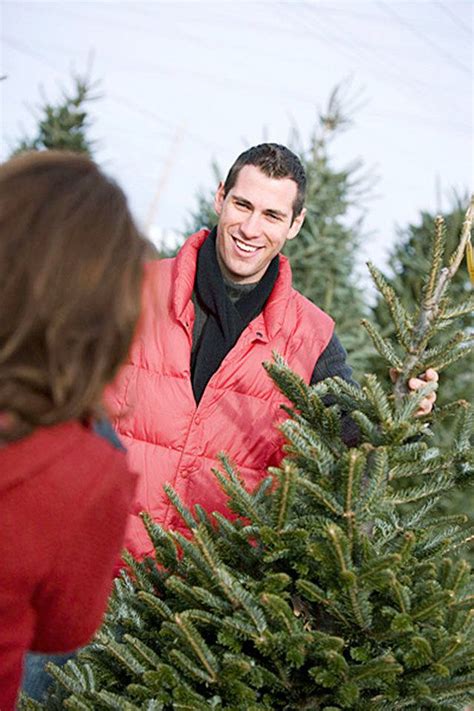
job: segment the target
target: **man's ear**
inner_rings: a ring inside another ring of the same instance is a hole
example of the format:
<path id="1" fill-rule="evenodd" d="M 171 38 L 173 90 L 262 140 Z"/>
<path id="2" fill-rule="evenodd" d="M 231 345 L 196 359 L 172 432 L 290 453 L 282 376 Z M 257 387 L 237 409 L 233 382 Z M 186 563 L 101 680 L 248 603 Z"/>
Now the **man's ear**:
<path id="1" fill-rule="evenodd" d="M 217 215 L 220 215 L 222 210 L 225 197 L 224 190 L 224 185 L 223 181 L 221 181 L 216 192 L 214 199 L 214 208 Z"/>
<path id="2" fill-rule="evenodd" d="M 291 240 L 297 235 L 303 225 L 306 214 L 306 208 L 303 208 L 299 214 L 295 217 L 291 226 L 288 234 L 287 239 Z"/>

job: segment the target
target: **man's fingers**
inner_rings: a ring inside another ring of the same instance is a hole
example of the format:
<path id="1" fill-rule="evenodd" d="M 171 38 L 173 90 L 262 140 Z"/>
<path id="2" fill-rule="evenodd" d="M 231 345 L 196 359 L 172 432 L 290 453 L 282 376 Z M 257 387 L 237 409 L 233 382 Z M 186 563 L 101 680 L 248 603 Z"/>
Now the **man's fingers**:
<path id="1" fill-rule="evenodd" d="M 428 368 L 424 374 L 426 382 L 427 381 L 434 382 L 438 382 L 439 380 L 439 375 L 437 371 L 432 368 Z"/>
<path id="2" fill-rule="evenodd" d="M 408 382 L 409 388 L 412 390 L 417 390 L 426 385 L 426 381 L 419 378 L 410 378 Z"/>
<path id="3" fill-rule="evenodd" d="M 425 398 L 423 398 L 420 404 L 418 409 L 415 414 L 415 417 L 423 416 L 431 413 L 434 404 L 437 396 L 435 392 L 428 394 Z"/>
<path id="4" fill-rule="evenodd" d="M 393 383 L 395 383 L 397 380 L 399 376 L 399 371 L 396 369 L 398 368 L 391 367 L 389 370 L 389 375 L 392 382 Z"/>

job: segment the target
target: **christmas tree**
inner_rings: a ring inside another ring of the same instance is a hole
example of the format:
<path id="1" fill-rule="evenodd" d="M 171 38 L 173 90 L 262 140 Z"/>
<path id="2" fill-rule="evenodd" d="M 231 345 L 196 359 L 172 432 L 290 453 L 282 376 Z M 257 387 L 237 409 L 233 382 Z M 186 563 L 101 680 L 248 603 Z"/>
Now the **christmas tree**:
<path id="1" fill-rule="evenodd" d="M 25 151 L 50 149 L 75 151 L 93 155 L 93 141 L 86 135 L 91 125 L 85 105 L 96 98 L 93 94 L 96 85 L 89 79 L 74 75 L 73 80 L 74 87 L 71 92 L 63 91 L 62 98 L 57 104 L 53 104 L 46 100 L 40 108 L 36 135 L 32 137 L 23 137 L 11 154 L 14 155 Z"/>
<path id="2" fill-rule="evenodd" d="M 364 207 L 372 186 L 373 178 L 365 172 L 361 161 L 354 161 L 343 168 L 336 168 L 331 155 L 332 142 L 353 124 L 350 116 L 354 100 L 347 96 L 344 85 L 340 85 L 331 93 L 326 108 L 319 113 L 317 123 L 309 142 L 309 147 L 305 147 L 299 133 L 295 130 L 292 142 L 295 151 L 301 156 L 307 175 L 306 217 L 298 238 L 287 243 L 285 251 L 291 262 L 294 286 L 308 298 L 333 317 L 337 324 L 337 333 L 349 353 L 349 358 L 356 380 L 361 376 L 369 355 L 372 351 L 367 334 L 360 326 L 360 321 L 367 313 L 364 292 L 360 285 L 360 275 L 357 266 L 357 255 L 363 232 Z"/>
<path id="3" fill-rule="evenodd" d="M 373 373 L 365 376 L 360 389 L 334 378 L 309 388 L 278 357 L 265 367 L 286 397 L 288 418 L 281 427 L 287 443 L 285 460 L 252 492 L 247 491 L 225 456 L 216 477 L 229 496 L 236 520 L 208 514 L 198 505 L 187 511 L 170 487 L 167 492 L 188 527 L 189 537 L 164 529 L 146 514 L 142 516 L 155 548 L 156 560 L 135 561 L 128 555 L 129 572 L 117 579 L 107 618 L 95 641 L 62 669 L 51 669 L 57 682 L 45 707 L 31 701 L 23 701 L 22 709 L 123 709 L 128 711 L 169 709 L 241 711 L 314 709 L 319 711 L 424 709 L 462 710 L 474 694 L 473 577 L 468 564 L 459 555 L 474 531 L 462 528 L 466 517 L 434 515 L 439 500 L 465 480 L 473 481 L 474 457 L 469 441 L 474 415 L 466 401 L 449 403 L 435 411 L 436 419 L 456 412 L 457 425 L 449 451 L 439 449 L 431 427 L 433 417 L 414 418 L 420 399 L 436 385 L 431 383 L 416 395 L 407 393 L 406 379 L 430 365 L 440 370 L 472 349 L 472 335 L 430 343 L 447 325 L 472 311 L 472 298 L 454 302 L 448 292 L 469 243 L 474 213 L 474 200 L 468 211 L 459 243 L 443 267 L 444 228 L 439 220 L 432 241 L 430 264 L 419 305 L 410 313 L 373 265 L 372 277 L 388 305 L 397 336 L 389 342 L 372 323 L 365 324 L 382 358 L 400 374 L 390 393 Z M 347 449 L 341 438 L 340 410 L 350 410 L 361 431 L 359 446 Z M 322 399 L 331 393 L 337 404 L 325 408 Z"/>
<path id="4" fill-rule="evenodd" d="M 431 236 L 436 227 L 437 216 L 424 210 L 420 215 L 417 224 L 410 224 L 404 229 L 398 229 L 398 239 L 389 261 L 393 276 L 384 278 L 398 294 L 404 307 L 412 310 L 419 301 L 423 291 L 425 276 L 429 268 Z M 464 397 L 471 402 L 474 398 L 474 382 L 471 374 L 474 369 L 474 360 L 472 355 L 467 359 L 450 365 L 438 402 L 442 403 Z M 453 193 L 449 209 L 443 215 L 443 228 L 445 232 L 445 244 L 447 253 L 452 253 L 458 243 L 462 229 L 464 216 L 463 206 L 466 202 L 466 197 Z M 372 311 L 372 318 L 386 337 L 393 337 L 394 327 L 385 301 L 380 294 Z M 455 301 L 462 301 L 468 298 L 471 289 L 467 269 L 461 268 L 452 279 L 449 289 L 451 298 Z M 456 328 L 468 329 L 471 315 L 467 314 L 451 325 L 450 337 L 453 336 Z M 371 369 L 381 377 L 386 376 L 380 363 L 374 360 Z M 443 329 L 442 338 L 446 339 L 447 331 Z M 447 423 L 442 422 L 444 430 Z"/>
<path id="5" fill-rule="evenodd" d="M 401 302 L 405 308 L 412 310 L 422 295 L 425 276 L 429 268 L 431 234 L 436 229 L 437 215 L 423 210 L 416 224 L 409 224 L 406 228 L 398 230 L 398 241 L 390 257 L 392 277 L 385 277 L 390 286 L 400 295 Z M 472 353 L 465 358 L 454 362 L 447 368 L 441 391 L 438 398 L 438 405 L 442 405 L 454 400 L 463 399 L 474 402 L 474 358 Z M 467 199 L 453 192 L 449 208 L 443 216 L 443 224 L 445 248 L 448 253 L 452 253 L 458 243 L 462 230 L 464 214 L 463 207 Z M 461 513 L 466 510 L 466 502 L 473 508 L 474 504 L 471 488 L 459 487 L 440 501 L 441 511 L 445 514 Z M 467 269 L 464 267 L 459 269 L 450 282 L 449 291 L 451 299 L 457 303 L 465 301 L 472 289 Z M 380 295 L 372 311 L 372 318 L 385 337 L 393 337 L 395 328 L 385 301 Z M 438 444 L 449 451 L 456 426 L 455 416 L 438 418 L 433 427 Z M 472 315 L 467 313 L 451 323 L 447 322 L 441 333 L 432 339 L 433 344 L 455 338 L 459 329 L 466 330 L 472 325 Z M 382 363 L 370 358 L 368 368 L 383 380 L 387 378 L 387 372 Z M 474 546 L 470 547 L 469 559 L 474 561 Z"/>

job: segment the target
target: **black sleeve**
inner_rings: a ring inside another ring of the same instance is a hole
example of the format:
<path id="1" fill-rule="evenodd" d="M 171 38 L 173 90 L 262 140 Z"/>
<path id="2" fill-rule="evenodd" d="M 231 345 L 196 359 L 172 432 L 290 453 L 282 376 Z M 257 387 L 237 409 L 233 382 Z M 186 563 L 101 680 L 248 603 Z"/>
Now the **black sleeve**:
<path id="1" fill-rule="evenodd" d="M 352 378 L 352 369 L 347 362 L 347 353 L 336 334 L 333 335 L 328 344 L 316 363 L 310 382 L 313 385 L 329 377 L 339 376 L 353 385 L 358 385 Z"/>
<path id="2" fill-rule="evenodd" d="M 340 377 L 353 385 L 358 386 L 358 384 L 352 377 L 352 369 L 347 362 L 347 353 L 339 339 L 334 333 L 331 339 L 316 363 L 311 379 L 310 384 L 313 385 L 327 378 L 336 376 Z M 360 441 L 360 431 L 357 425 L 352 419 L 349 414 L 343 412 L 341 415 L 341 435 L 344 442 L 348 447 L 356 446 Z M 330 395 L 323 397 L 324 403 L 328 406 L 335 402 L 335 398 Z"/>

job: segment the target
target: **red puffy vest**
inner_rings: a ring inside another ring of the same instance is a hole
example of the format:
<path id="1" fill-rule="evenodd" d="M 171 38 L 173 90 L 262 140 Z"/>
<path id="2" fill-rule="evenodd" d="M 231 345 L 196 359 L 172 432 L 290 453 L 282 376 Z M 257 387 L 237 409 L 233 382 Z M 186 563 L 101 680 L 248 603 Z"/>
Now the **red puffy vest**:
<path id="1" fill-rule="evenodd" d="M 192 390 L 190 366 L 194 313 L 192 298 L 198 250 L 209 233 L 204 229 L 188 238 L 176 258 L 153 262 L 148 265 L 144 286 L 142 316 L 128 362 L 122 369 L 110 393 L 109 401 L 118 417 L 114 423 L 128 453 L 130 467 L 139 473 L 137 500 L 128 528 L 126 546 L 138 557 L 150 554 L 152 547 L 137 512 L 145 510 L 164 527 L 183 530 L 183 522 L 171 505 L 162 487 L 168 482 L 189 508 L 198 502 L 208 511 L 218 511 L 227 515 L 226 498 L 210 468 L 218 466 L 215 455 L 223 451 L 235 466 L 250 491 L 265 476 L 267 467 L 281 462 L 282 437 L 276 426 L 286 417 L 279 405 L 287 402 L 261 365 L 265 361 L 271 361 L 273 350 L 282 355 L 291 368 L 309 382 L 316 362 L 332 336 L 334 324 L 330 317 L 292 288 L 290 267 L 287 259 L 280 255 L 280 269 L 275 285 L 263 311 L 250 323 L 210 380 L 197 407 Z"/>

